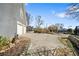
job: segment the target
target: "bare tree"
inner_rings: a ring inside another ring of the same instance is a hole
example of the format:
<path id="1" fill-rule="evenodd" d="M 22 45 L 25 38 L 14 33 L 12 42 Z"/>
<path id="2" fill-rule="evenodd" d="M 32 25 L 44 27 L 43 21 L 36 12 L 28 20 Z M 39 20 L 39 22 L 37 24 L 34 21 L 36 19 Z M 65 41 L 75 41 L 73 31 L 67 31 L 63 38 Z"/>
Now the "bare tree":
<path id="1" fill-rule="evenodd" d="M 41 20 L 41 16 L 37 16 L 35 20 L 36 20 L 36 28 L 40 28 L 43 23 L 43 20 Z"/>
<path id="2" fill-rule="evenodd" d="M 30 13 L 26 13 L 27 21 L 27 27 L 26 31 L 32 31 L 33 27 L 31 24 L 33 21 L 33 15 L 32 17 Z"/>
<path id="3" fill-rule="evenodd" d="M 64 25 L 65 24 L 57 23 L 54 25 L 57 26 L 58 30 L 63 29 Z"/>
<path id="4" fill-rule="evenodd" d="M 30 27 L 30 23 L 31 24 L 33 20 L 33 17 L 30 13 L 26 13 L 27 18 L 28 22 L 27 22 Z"/>
<path id="5" fill-rule="evenodd" d="M 71 18 L 78 20 L 79 20 L 79 4 L 77 3 L 74 3 L 70 4 L 67 10 L 67 14 L 65 14 L 71 16 Z"/>

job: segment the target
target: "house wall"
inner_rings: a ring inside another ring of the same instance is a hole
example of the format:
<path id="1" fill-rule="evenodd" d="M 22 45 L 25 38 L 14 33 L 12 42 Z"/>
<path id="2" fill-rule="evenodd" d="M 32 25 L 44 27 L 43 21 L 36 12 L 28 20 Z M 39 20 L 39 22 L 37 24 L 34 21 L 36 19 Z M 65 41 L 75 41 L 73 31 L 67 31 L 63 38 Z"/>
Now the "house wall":
<path id="1" fill-rule="evenodd" d="M 22 4 L 19 3 L 19 4 L 9 3 L 9 4 L 8 3 L 7 4 L 5 3 L 5 4 L 2 4 L 0 3 L 0 35 L 3 35 L 3 36 L 9 36 L 9 37 L 13 37 L 15 34 L 17 34 L 17 31 L 18 29 L 17 29 L 17 21 L 21 22 L 23 24 L 25 25 L 26 23 L 23 22 L 27 22 L 25 21 L 25 18 L 23 19 L 21 18 L 21 16 L 20 16 L 20 8 L 22 8 Z M 25 32 L 27 32 L 25 31 Z M 25 17 L 25 16 L 24 17 Z M 26 28 L 25 28 L 26 29 Z"/>
<path id="2" fill-rule="evenodd" d="M 18 10 L 20 14 L 19 13 L 19 18 L 17 22 L 17 34 L 22 35 L 20 34 L 25 34 L 26 32 L 26 14 L 24 6 L 24 4 L 19 4 L 19 10 Z"/>
<path id="3" fill-rule="evenodd" d="M 17 26 L 16 20 L 17 22 L 16 14 L 17 16 L 16 11 L 17 13 L 16 9 L 17 10 L 15 7 L 17 6 L 13 4 L 0 4 L 0 35 L 7 36 L 12 36 L 17 32 L 16 29 L 17 31 L 17 27 L 16 24 Z"/>

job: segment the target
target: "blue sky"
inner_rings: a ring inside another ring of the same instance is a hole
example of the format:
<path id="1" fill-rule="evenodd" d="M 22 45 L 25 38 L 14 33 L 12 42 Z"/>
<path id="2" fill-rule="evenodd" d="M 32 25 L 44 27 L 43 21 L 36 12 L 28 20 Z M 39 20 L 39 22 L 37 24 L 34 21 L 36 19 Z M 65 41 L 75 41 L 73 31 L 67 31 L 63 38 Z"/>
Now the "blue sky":
<path id="1" fill-rule="evenodd" d="M 40 15 L 41 16 L 43 21 L 44 21 L 44 25 L 42 26 L 46 26 L 46 24 L 49 25 L 59 23 L 64 24 L 64 27 L 67 28 L 69 27 L 67 26 L 72 26 L 73 28 L 78 25 L 79 25 L 78 22 L 79 24 L 79 22 L 75 20 L 71 20 L 70 18 L 65 15 L 66 11 L 66 10 L 68 7 L 69 6 L 68 3 L 28 3 L 30 4 L 25 4 L 25 8 L 28 13 L 30 13 L 35 19 L 35 17 Z M 34 26 L 35 24 L 35 20 L 32 20 L 34 21 L 30 24 Z"/>

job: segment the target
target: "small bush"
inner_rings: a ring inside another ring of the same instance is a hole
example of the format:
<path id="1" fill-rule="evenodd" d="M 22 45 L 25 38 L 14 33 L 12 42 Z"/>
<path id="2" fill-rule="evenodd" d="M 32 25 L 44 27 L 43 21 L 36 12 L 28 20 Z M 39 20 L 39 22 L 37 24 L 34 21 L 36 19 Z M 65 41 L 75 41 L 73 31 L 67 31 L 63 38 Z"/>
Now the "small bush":
<path id="1" fill-rule="evenodd" d="M 42 33 L 48 33 L 48 31 L 45 27 L 43 30 L 42 28 Z"/>
<path id="2" fill-rule="evenodd" d="M 7 37 L 0 36 L 0 51 L 4 46 L 8 46 L 9 45 L 9 41 Z"/>
<path id="3" fill-rule="evenodd" d="M 40 29 L 36 28 L 34 31 L 34 33 L 41 33 L 41 29 L 39 28 Z"/>
<path id="4" fill-rule="evenodd" d="M 68 34 L 73 34 L 73 30 L 70 28 L 67 30 Z"/>
<path id="5" fill-rule="evenodd" d="M 48 29 L 48 31 L 52 33 L 53 32 L 58 32 L 58 28 L 55 26 L 49 26 Z"/>
<path id="6" fill-rule="evenodd" d="M 52 27 L 48 27 L 48 31 L 51 32 L 53 32 L 53 28 Z"/>
<path id="7" fill-rule="evenodd" d="M 48 30 L 44 28 L 38 28 L 34 30 L 34 33 L 48 33 Z"/>

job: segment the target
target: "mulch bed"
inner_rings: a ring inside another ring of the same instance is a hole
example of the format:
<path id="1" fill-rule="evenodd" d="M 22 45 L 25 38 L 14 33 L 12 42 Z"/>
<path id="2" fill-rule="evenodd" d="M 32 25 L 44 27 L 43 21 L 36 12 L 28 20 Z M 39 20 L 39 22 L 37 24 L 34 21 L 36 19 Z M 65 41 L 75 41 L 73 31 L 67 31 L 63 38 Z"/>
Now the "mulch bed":
<path id="1" fill-rule="evenodd" d="M 25 48 L 28 48 L 28 46 L 30 43 L 30 39 L 26 37 L 22 37 L 24 36 L 20 37 L 17 39 L 16 40 L 14 43 L 10 43 L 9 47 L 5 49 L 0 51 L 0 56 L 15 56 L 20 55 Z"/>

